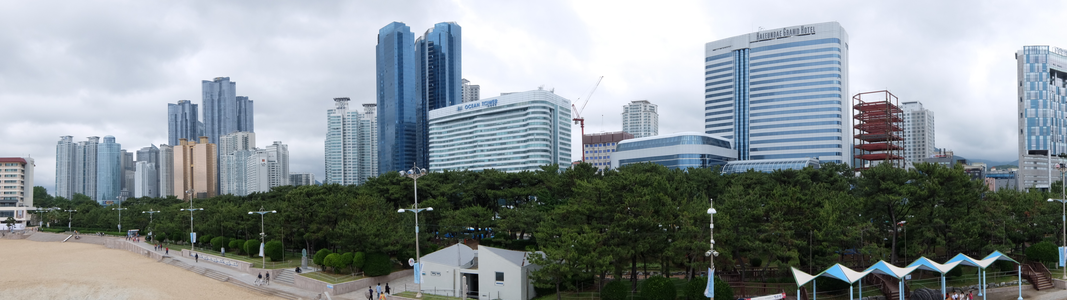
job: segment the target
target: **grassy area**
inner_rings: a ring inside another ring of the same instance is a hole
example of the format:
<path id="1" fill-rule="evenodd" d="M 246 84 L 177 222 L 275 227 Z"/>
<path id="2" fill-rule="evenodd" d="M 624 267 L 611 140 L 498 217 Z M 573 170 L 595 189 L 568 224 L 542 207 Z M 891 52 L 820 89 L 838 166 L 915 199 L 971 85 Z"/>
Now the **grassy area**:
<path id="1" fill-rule="evenodd" d="M 946 278 L 946 286 L 951 287 L 959 287 L 975 285 L 979 284 L 980 277 L 976 275 L 967 275 L 953 278 Z M 908 281 L 909 286 L 913 290 L 921 288 L 926 288 L 940 290 L 941 288 L 940 277 L 932 278 Z M 1018 280 L 1018 276 L 1013 274 L 996 273 L 987 275 L 987 282 L 993 283 L 1000 282 L 1005 282 Z"/>
<path id="2" fill-rule="evenodd" d="M 285 261 L 273 262 L 267 259 L 265 269 L 276 269 L 293 268 L 301 266 L 300 258 L 294 253 L 287 253 Z M 251 263 L 253 268 L 264 268 L 262 258 L 257 256 L 250 257 L 246 255 L 239 255 L 229 252 L 226 256 L 226 258 Z M 222 256 L 222 253 L 211 249 L 198 246 L 195 251 L 218 256 Z M 190 245 L 182 245 L 168 244 L 166 246 L 173 250 L 181 251 L 181 249 L 190 249 Z"/>
<path id="3" fill-rule="evenodd" d="M 302 276 L 333 284 L 337 284 L 350 281 L 358 280 L 364 278 L 363 276 L 355 275 L 328 274 L 321 272 L 306 272 L 298 275 Z"/>

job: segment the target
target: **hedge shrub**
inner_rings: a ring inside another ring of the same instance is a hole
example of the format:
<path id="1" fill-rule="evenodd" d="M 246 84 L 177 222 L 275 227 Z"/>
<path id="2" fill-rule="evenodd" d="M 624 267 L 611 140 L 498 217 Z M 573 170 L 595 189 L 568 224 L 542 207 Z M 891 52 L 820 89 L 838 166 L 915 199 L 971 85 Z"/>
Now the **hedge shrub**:
<path id="1" fill-rule="evenodd" d="M 337 253 L 331 253 L 325 257 L 323 261 L 323 265 L 332 268 L 334 273 L 338 273 L 339 269 L 344 267 L 343 262 L 342 255 Z"/>
<path id="2" fill-rule="evenodd" d="M 366 254 L 363 252 L 357 252 L 353 254 L 352 263 L 352 267 L 356 269 L 361 270 L 364 268 L 366 260 Z"/>
<path id="3" fill-rule="evenodd" d="M 381 253 L 367 253 L 363 270 L 364 270 L 365 276 L 370 277 L 376 277 L 390 274 L 392 271 L 393 265 L 388 255 Z"/>
<path id="4" fill-rule="evenodd" d="M 228 247 L 231 251 L 236 252 L 233 254 L 239 254 L 243 253 L 242 248 L 245 242 L 245 240 L 239 239 L 235 239 L 230 241 L 229 240 Z"/>
<path id="5" fill-rule="evenodd" d="M 258 250 L 260 242 L 260 241 L 252 239 L 250 239 L 245 242 L 243 250 L 250 257 L 257 255 L 258 255 Z"/>
<path id="6" fill-rule="evenodd" d="M 1053 262 L 1058 261 L 1057 247 L 1049 241 L 1044 241 L 1032 245 L 1024 251 L 1027 259 L 1027 260 L 1041 262 Z"/>
<path id="7" fill-rule="evenodd" d="M 324 259 L 330 254 L 333 252 L 327 249 L 320 249 L 313 257 L 313 262 L 315 265 L 324 266 Z"/>
<path id="8" fill-rule="evenodd" d="M 714 286 L 716 299 L 735 299 L 733 291 L 731 286 L 726 282 L 720 278 L 716 277 L 715 279 Z"/>
<path id="9" fill-rule="evenodd" d="M 345 252 L 341 257 L 342 263 L 344 267 L 348 267 L 352 266 L 354 255 L 354 253 L 350 252 Z"/>
<path id="10" fill-rule="evenodd" d="M 684 295 L 685 299 L 691 300 L 708 299 L 704 296 L 704 292 L 707 282 L 707 277 L 695 277 L 686 284 Z M 734 299 L 732 287 L 720 278 L 716 277 L 715 280 L 715 299 Z"/>
<path id="11" fill-rule="evenodd" d="M 269 257 L 271 261 L 282 261 L 284 257 L 284 250 L 282 242 L 278 241 L 268 241 L 265 246 L 265 254 Z"/>
<path id="12" fill-rule="evenodd" d="M 643 300 L 675 300 L 677 297 L 677 290 L 675 286 L 671 281 L 671 280 L 662 276 L 655 276 L 645 280 L 641 286 L 640 293 Z"/>
<path id="13" fill-rule="evenodd" d="M 225 237 L 219 236 L 220 237 L 215 237 L 209 241 L 211 246 L 214 251 L 219 251 L 223 248 L 226 241 Z"/>
<path id="14" fill-rule="evenodd" d="M 604 286 L 601 295 L 601 299 L 608 300 L 625 300 L 629 293 L 630 283 L 619 280 L 613 280 Z"/>

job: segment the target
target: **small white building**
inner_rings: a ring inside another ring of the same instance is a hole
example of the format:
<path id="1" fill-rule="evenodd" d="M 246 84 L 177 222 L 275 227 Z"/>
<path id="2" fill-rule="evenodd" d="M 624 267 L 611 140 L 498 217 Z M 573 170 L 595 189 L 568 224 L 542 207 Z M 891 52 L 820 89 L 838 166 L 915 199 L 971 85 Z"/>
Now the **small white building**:
<path id="1" fill-rule="evenodd" d="M 424 293 L 448 296 L 455 296 L 459 294 L 466 294 L 468 298 L 485 300 L 500 299 L 528 300 L 535 297 L 533 282 L 530 277 L 531 272 L 541 268 L 528 262 L 530 253 L 483 246 L 479 246 L 477 251 L 463 244 L 457 244 L 426 255 L 422 257 L 422 289 Z"/>

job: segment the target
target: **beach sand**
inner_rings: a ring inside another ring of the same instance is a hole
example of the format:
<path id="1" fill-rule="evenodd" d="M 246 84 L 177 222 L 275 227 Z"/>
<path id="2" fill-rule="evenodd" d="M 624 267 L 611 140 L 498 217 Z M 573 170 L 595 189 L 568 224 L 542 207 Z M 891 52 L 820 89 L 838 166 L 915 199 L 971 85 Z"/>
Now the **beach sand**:
<path id="1" fill-rule="evenodd" d="M 0 239 L 0 299 L 228 299 L 281 299 L 260 294 L 141 256 L 128 251 L 109 249 L 100 245 L 80 243 L 38 242 L 27 240 Z"/>

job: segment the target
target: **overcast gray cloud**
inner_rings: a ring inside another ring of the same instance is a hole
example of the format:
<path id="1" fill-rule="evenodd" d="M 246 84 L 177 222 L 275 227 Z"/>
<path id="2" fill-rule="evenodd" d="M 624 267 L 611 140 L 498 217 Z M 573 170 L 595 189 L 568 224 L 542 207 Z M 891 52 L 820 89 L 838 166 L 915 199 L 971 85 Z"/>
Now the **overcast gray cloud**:
<path id="1" fill-rule="evenodd" d="M 186 99 L 201 103 L 200 81 L 226 75 L 237 82 L 237 93 L 255 100 L 257 140 L 260 147 L 277 140 L 289 144 L 291 172 L 311 172 L 322 179 L 325 111 L 333 106 L 332 97 L 351 97 L 356 104 L 374 102 L 374 50 L 378 29 L 392 21 L 406 22 L 418 36 L 437 22 L 454 21 L 463 27 L 463 76 L 482 87 L 483 97 L 545 86 L 572 100 L 585 97 L 600 76 L 606 76 L 585 111 L 588 132 L 619 131 L 621 107 L 632 100 L 646 99 L 660 105 L 660 132 L 703 131 L 703 43 L 758 30 L 829 21 L 839 21 L 850 36 L 850 93 L 888 89 L 905 101 L 920 101 L 935 112 L 937 145 L 967 157 L 1006 161 L 1016 159 L 1015 51 L 1028 44 L 1067 47 L 1066 36 L 1054 29 L 1067 11 L 1062 2 L 924 1 L 816 1 L 812 2 L 708 1 L 571 1 L 194 1 L 160 2 L 138 1 L 61 2 L 57 1 L 4 1 L 0 9 L 0 156 L 34 156 L 37 166 L 36 185 L 54 187 L 55 144 L 60 135 L 73 135 L 78 142 L 88 136 L 113 135 L 128 151 L 166 142 L 166 104 Z"/>

